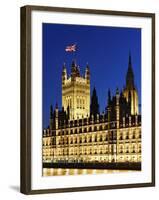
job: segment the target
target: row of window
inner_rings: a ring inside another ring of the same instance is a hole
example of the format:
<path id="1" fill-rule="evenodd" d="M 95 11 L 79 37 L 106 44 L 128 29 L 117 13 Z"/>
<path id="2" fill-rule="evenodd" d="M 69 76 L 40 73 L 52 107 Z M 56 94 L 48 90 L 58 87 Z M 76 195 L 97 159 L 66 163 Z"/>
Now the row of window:
<path id="1" fill-rule="evenodd" d="M 72 134 L 83 133 L 99 131 L 106 130 L 108 129 L 108 124 L 104 125 L 103 127 L 103 125 L 97 126 L 92 126 L 83 128 L 75 129 L 71 129 L 70 131 L 68 130 L 60 130 L 58 133 L 58 135 L 65 135 Z M 127 137 L 129 137 L 130 133 L 131 132 L 126 132 Z M 136 133 L 134 129 L 133 134 L 134 134 Z M 123 133 L 122 131 L 121 136 L 122 138 Z M 141 135 L 141 130 L 139 134 Z"/>
<path id="2" fill-rule="evenodd" d="M 83 97 L 84 98 L 77 97 L 77 103 L 76 101 L 77 105 L 77 109 L 85 109 L 85 98 Z M 66 101 L 65 99 L 66 103 L 66 105 L 70 107 L 71 109 L 72 107 L 72 101 L 71 97 L 66 97 Z"/>
<path id="3" fill-rule="evenodd" d="M 56 141 L 56 138 L 52 138 L 49 140 L 43 140 L 43 145 L 56 145 L 73 144 L 83 143 L 98 142 L 102 142 L 110 140 L 116 140 L 116 131 L 112 131 L 109 136 L 105 134 L 101 135 L 92 135 L 94 136 L 87 135 L 82 137 L 82 135 L 80 138 L 76 137 L 58 137 Z M 141 133 L 137 134 L 134 131 L 133 134 L 129 135 L 128 133 L 125 135 L 121 134 L 118 139 L 120 140 L 137 139 L 141 138 Z"/>
<path id="4" fill-rule="evenodd" d="M 71 134 L 83 133 L 95 131 L 107 130 L 108 129 L 108 125 L 103 126 L 101 125 L 97 127 L 97 126 L 90 127 L 86 128 L 87 127 L 83 128 L 75 129 L 71 129 L 70 131 L 66 130 L 66 131 L 63 130 L 58 132 L 58 135 L 62 135 L 66 134 L 66 135 L 70 133 Z"/>
<path id="5" fill-rule="evenodd" d="M 95 149 L 80 149 L 80 151 L 74 150 L 70 150 L 70 151 L 67 149 L 62 149 L 56 153 L 56 157 L 58 155 L 90 155 L 94 154 L 92 155 L 96 154 L 95 155 L 99 154 L 97 155 L 102 154 L 107 154 L 112 152 L 108 152 L 108 148 L 105 149 L 99 149 L 101 150 Z M 141 148 L 137 149 L 133 149 L 130 151 L 126 150 L 125 152 L 123 150 L 119 150 L 120 155 L 121 154 L 124 153 L 128 154 L 131 153 L 141 153 Z M 50 152 L 43 152 L 43 156 L 55 155 L 54 154 L 54 152 L 52 151 Z"/>

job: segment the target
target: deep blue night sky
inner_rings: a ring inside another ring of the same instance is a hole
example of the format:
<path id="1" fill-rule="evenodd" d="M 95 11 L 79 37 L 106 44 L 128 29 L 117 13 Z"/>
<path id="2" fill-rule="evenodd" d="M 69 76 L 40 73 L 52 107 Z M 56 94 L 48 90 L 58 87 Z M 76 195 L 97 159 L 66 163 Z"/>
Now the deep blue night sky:
<path id="1" fill-rule="evenodd" d="M 107 92 L 109 87 L 111 90 L 111 94 L 115 94 L 116 86 L 121 90 L 125 84 L 125 78 L 128 66 L 128 62 L 129 52 L 131 52 L 132 62 L 135 78 L 135 84 L 137 88 L 139 97 L 139 102 L 141 102 L 141 29 L 133 28 L 106 27 L 96 26 L 68 25 L 52 24 L 46 24 L 44 23 L 42 27 L 43 31 L 43 102 L 43 128 L 46 128 L 49 124 L 49 119 L 50 105 L 52 104 L 54 108 L 57 101 L 59 108 L 62 104 L 61 97 L 61 76 L 63 64 L 65 62 L 67 67 L 67 71 L 70 75 L 71 64 L 74 57 L 72 53 L 65 52 L 65 46 L 76 43 L 78 47 L 76 54 L 76 61 L 83 75 L 87 61 L 89 63 L 91 76 L 91 93 L 94 86 L 96 87 L 100 107 L 100 111 L 104 111 L 107 101 Z"/>

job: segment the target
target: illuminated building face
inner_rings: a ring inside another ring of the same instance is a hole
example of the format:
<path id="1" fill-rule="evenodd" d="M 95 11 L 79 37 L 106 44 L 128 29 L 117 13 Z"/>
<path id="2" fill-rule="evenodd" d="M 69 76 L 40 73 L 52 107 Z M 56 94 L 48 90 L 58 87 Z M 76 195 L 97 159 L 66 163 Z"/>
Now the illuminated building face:
<path id="1" fill-rule="evenodd" d="M 53 137 L 48 129 L 45 133 L 45 137 L 43 139 L 43 162 L 87 162 L 105 162 L 103 163 L 112 162 L 141 162 L 141 125 L 138 121 L 136 125 L 128 124 L 125 128 L 113 129 L 107 130 L 106 123 L 104 122 L 99 124 L 80 126 L 82 127 L 71 127 L 64 130 L 57 130 L 57 135 Z M 56 141 L 56 145 L 54 147 L 53 141 Z M 112 139 L 114 141 L 112 144 Z"/>
<path id="2" fill-rule="evenodd" d="M 126 162 L 141 162 L 141 116 L 138 109 L 138 95 L 134 83 L 134 76 L 131 63 L 131 58 L 129 55 L 129 62 L 126 80 L 126 86 L 120 95 L 118 88 L 116 91 L 116 95 L 112 97 L 110 91 L 108 93 L 108 103 L 106 112 L 102 116 L 98 110 L 99 108 L 95 88 L 93 94 L 94 94 L 90 105 L 90 73 L 88 65 L 85 71 L 85 77 L 81 77 L 79 68 L 73 60 L 71 70 L 71 74 L 68 78 L 67 72 L 65 64 L 62 73 L 62 104 L 64 111 L 62 112 L 65 118 L 61 118 L 60 111 L 56 105 L 55 114 L 51 108 L 50 124 L 50 128 L 43 130 L 43 162 L 65 163 L 70 162 L 99 162 L 107 163 L 116 162 L 121 163 Z"/>
<path id="3" fill-rule="evenodd" d="M 87 65 L 85 72 L 85 77 L 80 76 L 80 70 L 79 68 L 73 60 L 71 72 L 71 76 L 67 78 L 67 74 L 66 67 L 64 66 L 62 74 L 62 105 L 67 114 L 68 114 L 69 111 L 69 118 L 70 120 L 74 119 L 83 118 L 89 117 L 90 113 L 90 78 L 89 69 Z"/>

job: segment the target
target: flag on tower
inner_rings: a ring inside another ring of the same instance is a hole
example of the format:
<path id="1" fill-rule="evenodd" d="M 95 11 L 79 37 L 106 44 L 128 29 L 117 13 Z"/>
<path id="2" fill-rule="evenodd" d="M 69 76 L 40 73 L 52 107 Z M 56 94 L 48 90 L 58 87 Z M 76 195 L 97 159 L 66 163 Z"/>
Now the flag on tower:
<path id="1" fill-rule="evenodd" d="M 76 50 L 76 44 L 68 46 L 65 48 L 66 53 L 67 52 L 75 52 Z"/>

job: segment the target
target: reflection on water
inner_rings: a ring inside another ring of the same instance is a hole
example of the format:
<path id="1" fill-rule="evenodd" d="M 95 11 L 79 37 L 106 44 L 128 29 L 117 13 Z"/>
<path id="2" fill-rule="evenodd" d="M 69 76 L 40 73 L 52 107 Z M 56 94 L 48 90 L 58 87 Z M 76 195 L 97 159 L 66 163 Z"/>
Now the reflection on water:
<path id="1" fill-rule="evenodd" d="M 109 170 L 103 169 L 70 169 L 54 168 L 43 168 L 43 176 L 55 176 L 70 175 L 78 175 L 93 174 L 107 174 L 114 173 L 129 172 L 133 172 L 130 170 L 115 170 L 107 169 Z"/>

